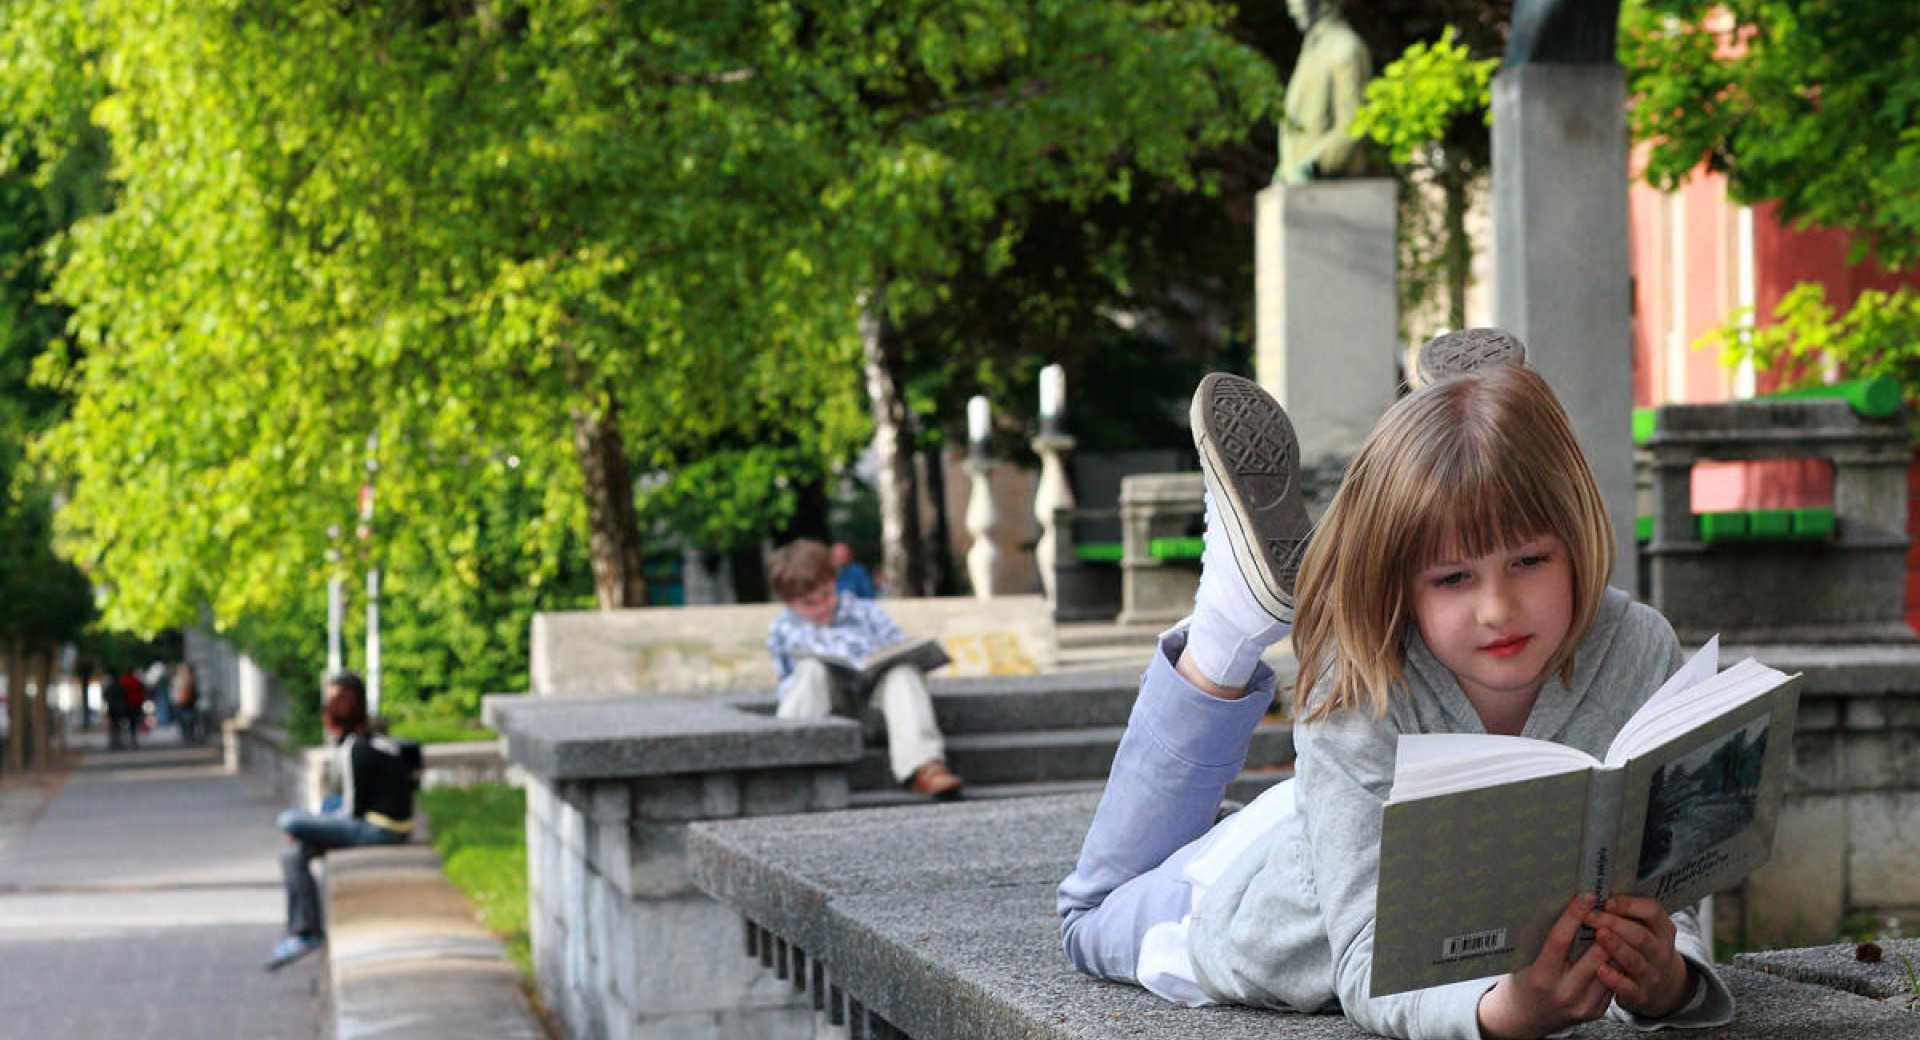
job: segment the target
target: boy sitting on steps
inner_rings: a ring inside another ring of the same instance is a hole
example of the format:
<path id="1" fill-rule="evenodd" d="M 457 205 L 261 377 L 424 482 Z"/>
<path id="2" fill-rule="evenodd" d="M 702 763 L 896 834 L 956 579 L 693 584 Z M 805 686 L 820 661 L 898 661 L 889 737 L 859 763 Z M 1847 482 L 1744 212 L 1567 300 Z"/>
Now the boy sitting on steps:
<path id="1" fill-rule="evenodd" d="M 857 661 L 904 638 L 898 626 L 872 601 L 836 593 L 836 568 L 826 544 L 803 538 L 776 550 L 769 560 L 769 580 L 775 594 L 786 607 L 772 625 L 766 641 L 779 676 L 777 717 L 821 717 L 835 712 L 834 681 L 827 666 L 804 653 L 830 653 Z M 912 793 L 938 798 L 957 798 L 964 781 L 946 768 L 943 742 L 923 678 L 918 668 L 903 663 L 886 671 L 873 689 L 886 723 L 893 776 Z M 842 705 L 839 713 L 858 717 L 865 705 Z"/>

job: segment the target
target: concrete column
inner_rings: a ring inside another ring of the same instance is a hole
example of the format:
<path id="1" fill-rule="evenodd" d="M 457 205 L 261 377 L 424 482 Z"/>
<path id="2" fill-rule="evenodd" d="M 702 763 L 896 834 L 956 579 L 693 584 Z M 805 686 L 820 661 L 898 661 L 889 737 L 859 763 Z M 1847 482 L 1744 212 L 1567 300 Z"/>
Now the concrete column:
<path id="1" fill-rule="evenodd" d="M 1631 425 L 1632 357 L 1624 74 L 1620 66 L 1527 64 L 1501 71 L 1493 84 L 1493 218 L 1495 233 L 1495 320 L 1528 344 L 1529 364 L 1547 378 L 1565 407 L 1610 513 L 1618 546 L 1612 584 L 1631 590 L 1637 585 Z"/>
<path id="2" fill-rule="evenodd" d="M 1332 457 L 1350 457 L 1397 395 L 1396 201 L 1393 180 L 1373 178 L 1271 186 L 1256 197 L 1256 377 L 1289 413 L 1301 443 L 1303 463 L 1310 466 Z"/>
<path id="3" fill-rule="evenodd" d="M 237 717 L 245 719 L 261 718 L 265 715 L 268 701 L 268 680 L 265 672 L 245 654 L 238 656 L 238 677 L 237 688 L 238 700 L 236 713 Z"/>

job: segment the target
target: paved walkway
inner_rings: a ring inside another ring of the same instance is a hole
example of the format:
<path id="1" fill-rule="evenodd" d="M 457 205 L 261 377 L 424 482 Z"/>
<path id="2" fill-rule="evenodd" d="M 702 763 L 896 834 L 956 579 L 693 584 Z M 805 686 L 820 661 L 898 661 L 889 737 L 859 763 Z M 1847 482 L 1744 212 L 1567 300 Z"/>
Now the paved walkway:
<path id="1" fill-rule="evenodd" d="M 158 730 L 135 751 L 108 751 L 96 733 L 76 737 L 76 766 L 61 779 L 10 777 L 0 784 L 0 1038 L 109 1038 L 121 1040 L 313 1040 L 322 1036 L 324 980 L 320 955 L 270 975 L 261 966 L 284 921 L 278 857 L 283 842 L 271 825 L 278 805 L 248 782 L 222 773 L 216 748 L 182 748 L 170 728 Z"/>

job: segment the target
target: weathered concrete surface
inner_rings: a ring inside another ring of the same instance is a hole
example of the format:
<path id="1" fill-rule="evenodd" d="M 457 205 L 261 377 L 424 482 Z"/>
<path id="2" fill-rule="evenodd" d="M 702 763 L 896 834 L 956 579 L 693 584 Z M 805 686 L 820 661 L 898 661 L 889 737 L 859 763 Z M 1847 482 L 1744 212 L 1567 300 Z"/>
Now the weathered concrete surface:
<path id="1" fill-rule="evenodd" d="M 838 718 L 780 719 L 739 710 L 724 704 L 691 699 L 642 696 L 561 701 L 511 710 L 501 718 L 510 761 L 550 782 L 591 778 L 657 776 L 851 762 L 860 755 L 860 728 L 856 722 Z"/>
<path id="2" fill-rule="evenodd" d="M 1920 1011 L 1920 947 L 1920 939 L 1896 939 L 1871 944 L 1875 949 L 1863 953 L 1862 945 L 1852 943 L 1797 949 L 1735 955 L 1735 965 L 1798 981 L 1847 991 Z M 1915 1023 L 1915 1035 L 1920 1035 L 1920 1022 Z"/>
<path id="3" fill-rule="evenodd" d="M 480 1036 L 510 1040 L 546 1040 L 547 1034 L 520 990 L 517 972 L 505 957 L 501 944 L 479 923 L 469 902 L 443 875 L 438 855 L 423 844 L 337 850 L 327 855 L 327 915 L 334 1040 L 460 1040 Z"/>
<path id="4" fill-rule="evenodd" d="M 541 613 L 533 618 L 530 647 L 530 691 L 547 695 L 646 693 L 684 694 L 704 690 L 726 690 L 773 685 L 776 677 L 764 642 L 770 625 L 783 608 L 778 603 Z M 887 600 L 881 604 L 906 635 L 939 639 L 954 661 L 941 675 L 1023 674 L 1049 669 L 1056 658 L 1051 613 L 1044 596 L 1026 595 L 980 600 L 968 596 Z"/>
<path id="5" fill-rule="evenodd" d="M 994 1036 L 1041 1038 L 1198 1037 L 1227 1040 L 1296 1036 L 1341 1040 L 1368 1035 L 1340 1016 L 1296 1016 L 1238 1008 L 1180 1009 L 1133 987 L 1097 982 L 1072 971 L 1059 951 L 1053 889 L 1071 865 L 1097 798 L 1063 797 L 695 824 L 689 841 L 698 884 L 824 966 L 825 979 L 916 1040 L 950 1040 Z M 1721 969 L 1740 1006 L 1737 1020 L 1714 1036 L 1751 1040 L 1836 1036 L 1911 1040 L 1920 1019 L 1854 995 L 1730 967 Z M 1624 1040 L 1637 1034 L 1607 1022 L 1576 1030 L 1575 1036 Z"/>

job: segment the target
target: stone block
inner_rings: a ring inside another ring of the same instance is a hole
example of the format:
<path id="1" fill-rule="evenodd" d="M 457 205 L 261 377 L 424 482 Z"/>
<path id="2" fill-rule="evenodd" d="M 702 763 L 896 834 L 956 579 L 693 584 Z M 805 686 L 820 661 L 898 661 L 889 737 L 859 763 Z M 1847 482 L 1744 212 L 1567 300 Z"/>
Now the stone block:
<path id="1" fill-rule="evenodd" d="M 543 705 L 524 707 L 509 714 L 502 723 L 510 761 L 552 784 L 561 801 L 591 812 L 592 787 L 577 786 L 583 782 L 806 765 L 843 766 L 860 755 L 859 724 L 839 718 L 779 719 L 710 701 L 642 696 L 611 698 L 553 698 Z"/>
<path id="2" fill-rule="evenodd" d="M 1258 381 L 1286 408 L 1299 434 L 1303 461 L 1310 464 L 1329 456 L 1350 456 L 1396 397 L 1400 345 L 1396 323 L 1396 185 L 1391 179 L 1371 178 L 1270 186 L 1257 194 L 1255 213 L 1256 284 L 1255 363 Z"/>
<path id="3" fill-rule="evenodd" d="M 1802 733 L 1821 732 L 1838 728 L 1841 711 L 1845 701 L 1838 698 L 1814 695 L 1803 691 L 1797 710 L 1797 730 Z"/>
<path id="4" fill-rule="evenodd" d="M 1899 773 L 1892 744 L 1884 733 L 1843 731 L 1839 742 L 1840 786 L 1843 791 L 1854 792 L 1885 790 L 1895 785 Z"/>
<path id="5" fill-rule="evenodd" d="M 768 628 L 783 608 L 778 604 L 731 605 L 540 613 L 532 620 L 530 650 L 531 692 L 544 695 L 680 694 L 773 686 L 776 677 L 764 644 Z M 1011 669 L 1042 672 L 1052 666 L 1056 655 L 1050 607 L 1043 596 L 1023 595 L 980 600 L 970 597 L 887 599 L 887 614 L 907 633 L 942 640 L 955 662 L 945 674 L 996 674 Z M 1006 649 L 988 656 L 975 652 L 984 640 Z M 517 714 L 521 705 L 501 702 L 499 716 Z"/>
<path id="6" fill-rule="evenodd" d="M 615 910 L 625 920 L 617 936 L 609 936 L 610 962 L 620 968 L 610 981 L 622 1004 L 651 1016 L 676 1016 L 689 1013 L 713 1014 L 736 1008 L 796 1008 L 804 998 L 770 969 L 742 955 L 740 914 L 704 896 L 639 901 Z"/>
<path id="7" fill-rule="evenodd" d="M 630 857 L 626 870 L 619 876 L 623 883 L 619 886 L 629 898 L 641 900 L 672 898 L 698 893 L 692 882 L 686 848 L 686 826 L 679 824 L 647 824 L 635 823 L 628 828 Z"/>
<path id="8" fill-rule="evenodd" d="M 1845 729 L 1859 731 L 1879 731 L 1887 728 L 1888 720 L 1881 698 L 1869 696 L 1856 696 L 1845 701 L 1844 722 Z"/>
<path id="9" fill-rule="evenodd" d="M 751 816 L 782 815 L 807 812 L 814 808 L 815 787 L 812 772 L 803 770 L 756 770 L 741 774 L 742 815 Z"/>
<path id="10" fill-rule="evenodd" d="M 1920 697 L 1912 693 L 1902 693 L 1889 696 L 1885 702 L 1888 725 L 1893 728 L 1908 730 L 1920 730 Z"/>
<path id="11" fill-rule="evenodd" d="M 1846 870 L 1853 908 L 1891 908 L 1920 906 L 1920 792 L 1905 791 L 1853 795 L 1847 806 L 1847 824 L 1850 840 Z"/>
<path id="12" fill-rule="evenodd" d="M 1803 730 L 1796 733 L 1789 791 L 1812 794 L 1836 792 L 1840 789 L 1841 763 L 1840 736 L 1833 730 L 1807 732 Z"/>
<path id="13" fill-rule="evenodd" d="M 1838 933 L 1847 904 L 1846 877 L 1849 824 L 1846 799 L 1824 796 L 1811 798 L 1789 798 L 1783 806 L 1776 828 L 1772 857 L 1768 864 L 1748 877 L 1741 891 L 1740 908 L 1745 944 L 1750 947 L 1773 948 L 1828 941 Z"/>

